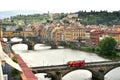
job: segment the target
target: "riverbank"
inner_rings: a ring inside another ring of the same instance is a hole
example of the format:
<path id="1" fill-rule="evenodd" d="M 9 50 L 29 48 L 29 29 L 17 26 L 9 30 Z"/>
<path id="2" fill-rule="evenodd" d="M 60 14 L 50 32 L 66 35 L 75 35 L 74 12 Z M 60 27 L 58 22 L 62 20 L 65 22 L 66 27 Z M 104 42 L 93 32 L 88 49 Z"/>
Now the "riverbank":
<path id="1" fill-rule="evenodd" d="M 62 46 L 66 47 L 64 48 L 69 48 L 74 50 L 78 50 L 91 53 L 95 53 L 97 55 L 106 59 L 115 60 L 120 60 L 120 52 L 119 51 L 115 51 L 117 52 L 117 55 L 113 56 L 107 56 L 100 53 L 99 52 L 99 48 L 98 50 L 97 46 L 92 45 L 94 46 L 90 45 L 92 46 L 79 46 L 74 44 L 66 43 L 63 45 Z"/>

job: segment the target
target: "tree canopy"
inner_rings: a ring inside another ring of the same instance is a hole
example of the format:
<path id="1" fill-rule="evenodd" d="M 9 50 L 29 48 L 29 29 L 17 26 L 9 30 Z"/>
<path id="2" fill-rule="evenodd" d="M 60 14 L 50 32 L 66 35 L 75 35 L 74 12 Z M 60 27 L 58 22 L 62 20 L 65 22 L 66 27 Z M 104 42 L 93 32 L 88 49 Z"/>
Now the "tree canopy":
<path id="1" fill-rule="evenodd" d="M 89 12 L 83 11 L 79 11 L 78 13 L 79 17 L 81 20 L 80 19 L 81 24 L 88 25 L 100 25 L 98 24 L 109 25 L 107 26 L 112 25 L 119 25 L 120 23 L 120 11 L 109 12 L 105 11 L 99 11 L 101 12 L 93 11 Z"/>
<path id="2" fill-rule="evenodd" d="M 104 38 L 104 39 L 100 41 L 98 46 L 99 46 L 100 53 L 107 56 L 115 56 L 116 55 L 115 48 L 115 47 L 117 43 L 114 38 L 110 37 L 108 37 Z"/>

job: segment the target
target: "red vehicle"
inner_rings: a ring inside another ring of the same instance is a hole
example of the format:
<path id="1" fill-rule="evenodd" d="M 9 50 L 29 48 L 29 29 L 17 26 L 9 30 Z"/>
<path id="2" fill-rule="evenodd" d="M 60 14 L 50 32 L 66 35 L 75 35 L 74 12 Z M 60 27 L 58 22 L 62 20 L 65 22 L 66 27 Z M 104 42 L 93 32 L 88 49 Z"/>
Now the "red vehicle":
<path id="1" fill-rule="evenodd" d="M 77 61 L 69 61 L 67 64 L 71 67 L 84 67 L 85 65 L 85 60 L 79 60 Z"/>

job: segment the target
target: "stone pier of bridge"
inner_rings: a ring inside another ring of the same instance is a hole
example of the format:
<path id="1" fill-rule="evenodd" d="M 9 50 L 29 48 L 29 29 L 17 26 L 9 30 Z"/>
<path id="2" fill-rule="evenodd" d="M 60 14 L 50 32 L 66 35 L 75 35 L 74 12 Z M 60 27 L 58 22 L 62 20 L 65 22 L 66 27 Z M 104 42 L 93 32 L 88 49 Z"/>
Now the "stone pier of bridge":
<path id="1" fill-rule="evenodd" d="M 27 42 L 28 48 L 28 50 L 34 50 L 35 43 L 33 42 Z"/>
<path id="2" fill-rule="evenodd" d="M 62 80 L 62 74 L 60 70 L 58 70 L 57 71 L 50 73 L 46 73 L 48 74 L 44 76 L 52 79 L 50 80 Z"/>

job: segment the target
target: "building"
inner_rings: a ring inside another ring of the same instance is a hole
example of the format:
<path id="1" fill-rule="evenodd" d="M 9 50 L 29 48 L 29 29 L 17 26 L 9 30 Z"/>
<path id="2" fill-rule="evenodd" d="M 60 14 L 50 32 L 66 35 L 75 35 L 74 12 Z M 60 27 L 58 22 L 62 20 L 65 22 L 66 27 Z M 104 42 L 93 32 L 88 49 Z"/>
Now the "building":
<path id="1" fill-rule="evenodd" d="M 81 41 L 85 40 L 85 32 L 86 34 L 85 29 L 83 26 L 75 26 L 72 31 L 72 36 L 73 42 L 83 42 Z"/>
<path id="2" fill-rule="evenodd" d="M 73 41 L 73 36 L 72 35 L 73 29 L 70 27 L 68 27 L 64 29 L 64 41 Z"/>
<path id="3" fill-rule="evenodd" d="M 95 28 L 91 30 L 90 33 L 90 44 L 93 45 L 97 45 L 99 43 L 100 39 L 100 38 L 102 35 L 102 33 L 100 29 L 96 28 Z"/>
<path id="4" fill-rule="evenodd" d="M 62 26 L 59 24 L 57 24 L 52 31 L 52 33 L 50 33 L 54 36 L 52 36 L 54 41 L 62 41 L 63 39 L 63 32 L 64 26 Z"/>

